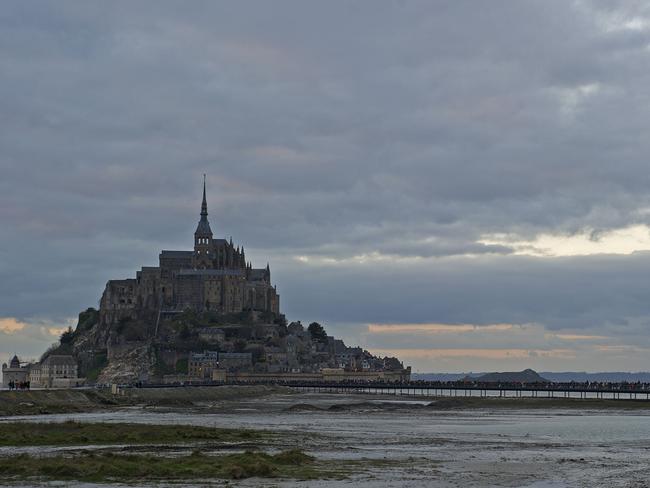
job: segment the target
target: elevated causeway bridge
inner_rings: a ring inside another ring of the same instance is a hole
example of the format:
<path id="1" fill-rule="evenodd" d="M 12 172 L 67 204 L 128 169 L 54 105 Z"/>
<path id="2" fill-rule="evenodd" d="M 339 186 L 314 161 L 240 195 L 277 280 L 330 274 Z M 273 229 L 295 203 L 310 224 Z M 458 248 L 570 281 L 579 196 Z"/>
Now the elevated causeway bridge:
<path id="1" fill-rule="evenodd" d="M 303 384 L 296 383 L 285 385 L 302 391 L 317 392 L 340 392 L 403 396 L 432 397 L 457 397 L 542 398 L 604 399 L 615 400 L 639 400 L 650 401 L 650 385 L 644 388 L 629 388 L 630 385 L 614 384 L 604 386 L 551 384 L 543 385 L 485 384 L 481 385 L 465 384 L 410 383 L 400 384 L 374 384 L 370 385 L 325 383 L 321 384 Z"/>
<path id="2" fill-rule="evenodd" d="M 201 381 L 178 384 L 142 384 L 141 388 L 161 388 L 235 385 L 239 386 L 256 385 L 283 386 L 306 392 L 335 393 L 350 393 L 421 397 L 445 397 L 518 398 L 557 398 L 650 401 L 650 383 L 490 383 L 468 382 L 435 382 L 417 381 L 400 383 L 392 382 L 342 382 L 254 381 L 201 382 Z"/>

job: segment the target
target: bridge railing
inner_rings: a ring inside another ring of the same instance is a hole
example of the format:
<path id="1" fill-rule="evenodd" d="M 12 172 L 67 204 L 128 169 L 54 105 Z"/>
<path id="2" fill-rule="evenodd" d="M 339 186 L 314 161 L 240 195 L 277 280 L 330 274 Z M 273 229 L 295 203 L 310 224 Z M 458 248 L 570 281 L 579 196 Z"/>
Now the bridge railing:
<path id="1" fill-rule="evenodd" d="M 244 380 L 222 382 L 201 380 L 190 380 L 180 383 L 161 383 L 157 384 L 147 383 L 132 384 L 123 386 L 150 388 L 216 386 L 229 385 L 258 385 L 281 386 L 304 388 L 319 388 L 359 389 L 366 388 L 392 390 L 398 389 L 405 390 L 436 390 L 499 391 L 572 392 L 603 393 L 650 393 L 650 383 L 608 382 L 539 382 L 531 383 L 509 382 L 492 383 L 473 381 L 413 381 L 405 382 L 361 381 L 362 380 L 329 382 L 319 381 L 258 380 Z"/>

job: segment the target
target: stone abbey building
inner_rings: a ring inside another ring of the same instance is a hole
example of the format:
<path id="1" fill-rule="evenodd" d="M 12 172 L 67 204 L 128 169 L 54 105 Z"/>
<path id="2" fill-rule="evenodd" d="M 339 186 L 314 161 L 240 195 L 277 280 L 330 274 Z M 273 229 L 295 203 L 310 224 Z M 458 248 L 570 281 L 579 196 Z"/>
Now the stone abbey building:
<path id="1" fill-rule="evenodd" d="M 108 282 L 100 302 L 100 323 L 114 323 L 125 317 L 138 318 L 152 317 L 153 315 L 190 309 L 198 312 L 211 311 L 222 313 L 235 313 L 245 311 L 254 311 L 279 313 L 279 296 L 271 281 L 270 267 L 254 268 L 246 259 L 243 247 L 235 246 L 231 239 L 214 239 L 208 219 L 205 182 L 204 178 L 203 195 L 199 222 L 194 235 L 194 249 L 185 251 L 164 250 L 159 254 L 159 267 L 143 267 L 137 274 L 135 279 L 113 280 Z"/>

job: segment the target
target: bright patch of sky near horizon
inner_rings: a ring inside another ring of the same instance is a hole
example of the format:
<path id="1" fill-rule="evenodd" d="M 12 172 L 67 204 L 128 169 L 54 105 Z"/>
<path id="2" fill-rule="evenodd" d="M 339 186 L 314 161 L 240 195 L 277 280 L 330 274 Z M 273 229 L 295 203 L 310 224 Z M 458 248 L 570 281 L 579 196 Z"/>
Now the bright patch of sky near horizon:
<path id="1" fill-rule="evenodd" d="M 9 0 L 0 13 L 0 175 L 0 362 L 14 354 L 36 358 L 87 306 L 96 306 L 106 280 L 133 276 L 140 265 L 155 265 L 159 249 L 189 249 L 199 210 L 201 174 L 207 173 L 210 222 L 217 236 L 234 238 L 260 268 L 269 260 L 289 320 L 321 321 L 329 332 L 376 352 L 397 354 L 422 372 L 513 369 L 650 369 L 650 194 L 649 190 L 650 10 L 646 2 L 571 1 L 478 3 L 461 1 L 314 3 L 284 0 L 223 3 L 120 2 L 102 5 L 72 0 L 38 5 Z"/>
<path id="2" fill-rule="evenodd" d="M 514 253 L 521 255 L 557 257 L 564 256 L 582 256 L 598 254 L 629 254 L 640 251 L 650 251 L 650 228 L 646 225 L 636 225 L 620 229 L 613 229 L 599 232 L 594 229 L 584 229 L 577 233 L 568 235 L 554 234 L 543 234 L 535 236 L 531 241 L 515 235 L 497 234 L 484 236 L 479 242 L 488 245 L 508 246 L 513 249 Z"/>

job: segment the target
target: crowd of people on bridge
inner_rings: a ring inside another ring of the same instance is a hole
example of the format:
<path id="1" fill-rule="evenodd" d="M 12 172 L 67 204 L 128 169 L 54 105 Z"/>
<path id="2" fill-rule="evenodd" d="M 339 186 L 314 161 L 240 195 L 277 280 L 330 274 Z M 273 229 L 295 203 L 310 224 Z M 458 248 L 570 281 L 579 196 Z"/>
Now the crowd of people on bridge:
<path id="1" fill-rule="evenodd" d="M 524 389 L 564 391 L 619 391 L 646 392 L 650 391 L 650 383 L 642 382 L 577 382 L 573 381 L 569 382 L 483 382 L 478 379 L 463 379 L 454 381 L 435 381 L 415 380 L 409 381 L 409 386 L 413 387 L 430 388 L 445 388 L 460 389 L 464 388 L 479 389 Z"/>
<path id="2" fill-rule="evenodd" d="M 144 384 L 140 382 L 128 385 L 136 387 L 168 387 L 191 386 L 215 386 L 225 384 L 235 385 L 262 384 L 280 386 L 329 387 L 336 386 L 357 388 L 361 387 L 372 388 L 444 389 L 503 390 L 569 391 L 576 391 L 635 392 L 650 393 L 650 383 L 642 382 L 505 382 L 485 382 L 478 379 L 466 378 L 461 380 L 445 381 L 412 380 L 408 381 L 362 380 L 349 380 L 334 382 L 307 380 L 245 380 L 221 382 L 204 380 L 159 384 Z"/>
<path id="3" fill-rule="evenodd" d="M 441 389 L 449 389 L 526 390 L 567 391 L 599 391 L 622 392 L 650 392 L 650 383 L 640 382 L 516 382 L 484 382 L 477 379 L 466 379 L 451 381 L 436 381 L 414 380 L 401 382 L 397 381 L 371 380 L 350 380 L 335 382 L 278 380 L 263 382 L 257 381 L 253 383 L 262 383 L 278 385 L 294 386 L 298 384 L 305 386 L 326 386 L 338 385 L 344 387 L 363 387 L 378 388 L 385 387 L 392 388 Z M 248 384 L 244 382 L 228 382 L 232 384 Z"/>

